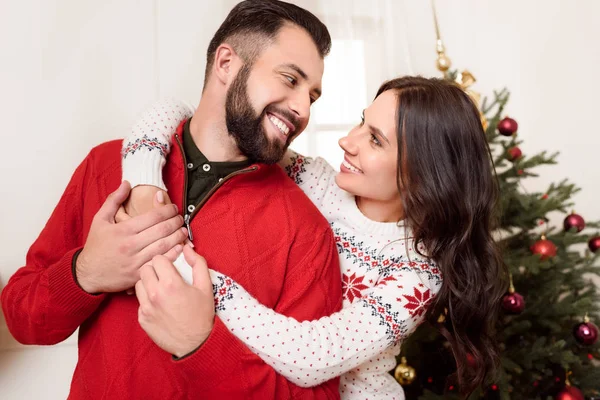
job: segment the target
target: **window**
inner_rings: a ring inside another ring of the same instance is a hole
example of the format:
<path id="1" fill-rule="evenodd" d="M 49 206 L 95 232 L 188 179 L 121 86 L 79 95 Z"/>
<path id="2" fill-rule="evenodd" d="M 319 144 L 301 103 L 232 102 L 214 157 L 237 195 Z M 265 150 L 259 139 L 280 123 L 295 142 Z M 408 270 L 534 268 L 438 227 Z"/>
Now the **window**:
<path id="1" fill-rule="evenodd" d="M 338 171 L 343 158 L 343 153 L 338 144 L 338 140 L 345 135 L 359 122 L 362 111 L 367 105 L 367 88 L 365 64 L 365 40 L 351 39 L 333 39 L 332 51 L 325 61 L 325 70 L 322 83 L 324 96 L 316 102 L 311 111 L 311 119 L 306 132 L 294 141 L 292 148 L 302 154 L 306 154 L 315 157 L 323 157 Z"/>

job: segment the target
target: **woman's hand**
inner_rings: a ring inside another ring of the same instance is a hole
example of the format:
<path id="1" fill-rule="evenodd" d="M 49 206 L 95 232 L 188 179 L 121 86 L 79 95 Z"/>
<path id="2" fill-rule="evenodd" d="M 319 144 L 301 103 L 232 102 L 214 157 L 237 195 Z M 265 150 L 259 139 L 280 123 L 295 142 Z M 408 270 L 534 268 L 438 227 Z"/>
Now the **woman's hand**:
<path id="1" fill-rule="evenodd" d="M 115 221 L 118 223 L 147 212 L 158 206 L 172 203 L 167 193 L 158 187 L 149 185 L 139 185 L 132 189 L 128 198 L 124 204 L 119 209 L 115 217 Z"/>

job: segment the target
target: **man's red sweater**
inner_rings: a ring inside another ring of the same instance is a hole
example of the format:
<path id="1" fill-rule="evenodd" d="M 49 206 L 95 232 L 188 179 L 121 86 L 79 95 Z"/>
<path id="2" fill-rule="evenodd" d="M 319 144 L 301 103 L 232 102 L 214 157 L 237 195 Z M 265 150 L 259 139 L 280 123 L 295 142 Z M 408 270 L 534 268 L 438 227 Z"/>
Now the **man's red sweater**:
<path id="1" fill-rule="evenodd" d="M 154 344 L 137 322 L 138 300 L 124 293 L 91 295 L 79 288 L 72 274 L 72 257 L 85 243 L 92 219 L 110 192 L 116 190 L 121 180 L 120 141 L 112 141 L 94 148 L 77 169 L 45 227 L 28 252 L 25 265 L 12 276 L 2 293 L 2 306 L 10 332 L 20 343 L 42 345 L 56 344 L 66 339 L 79 327 L 79 357 L 71 385 L 69 399 L 289 399 L 339 399 L 337 378 L 315 388 L 299 388 L 276 373 L 231 333 L 217 317 L 209 339 L 193 354 L 178 361 Z M 278 166 L 254 165 L 249 172 L 236 175 L 220 186 L 196 214 L 191 223 L 196 250 L 206 258 L 210 267 L 234 278 L 263 304 L 298 320 L 313 320 L 331 314 L 341 308 L 341 279 L 337 252 L 328 223 L 306 196 Z M 172 201 L 182 210 L 185 177 L 184 158 L 176 135 L 163 176 Z"/>

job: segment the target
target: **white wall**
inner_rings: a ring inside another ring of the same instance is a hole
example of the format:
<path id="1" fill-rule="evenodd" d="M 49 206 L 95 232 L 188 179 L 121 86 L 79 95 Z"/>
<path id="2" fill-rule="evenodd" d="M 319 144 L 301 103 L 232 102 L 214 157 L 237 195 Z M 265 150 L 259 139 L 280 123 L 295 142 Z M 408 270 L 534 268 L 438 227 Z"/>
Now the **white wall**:
<path id="1" fill-rule="evenodd" d="M 0 133 L 5 147 L 0 162 L 2 182 L 0 241 L 0 282 L 5 282 L 24 261 L 26 250 L 39 233 L 77 164 L 82 160 L 91 147 L 103 141 L 123 136 L 144 106 L 165 95 L 198 101 L 204 70 L 204 53 L 210 38 L 228 11 L 230 2 L 190 0 L 107 0 L 100 2 L 68 0 L 0 0 Z M 598 203 L 600 174 L 596 159 L 600 142 L 596 120 L 600 83 L 596 69 L 600 65 L 599 28 L 594 22 L 600 14 L 600 2 L 593 0 L 500 1 L 438 0 L 438 12 L 447 49 L 456 67 L 469 69 L 480 79 L 477 88 L 484 94 L 506 85 L 513 92 L 508 111 L 519 122 L 524 151 L 561 150 L 560 165 L 541 170 L 542 176 L 527 186 L 532 190 L 542 190 L 545 184 L 567 176 L 584 189 L 576 198 L 578 212 L 588 219 L 600 220 Z M 65 399 L 76 358 L 74 339 L 50 348 L 22 347 L 15 343 L 0 322 L 0 397 L 4 399 Z M 434 38 L 429 1 L 406 0 L 396 10 L 406 36 L 398 39 L 398 52 L 371 62 L 384 62 L 391 57 L 402 58 L 409 72 L 436 76 Z M 313 8 L 318 1 L 295 1 Z"/>

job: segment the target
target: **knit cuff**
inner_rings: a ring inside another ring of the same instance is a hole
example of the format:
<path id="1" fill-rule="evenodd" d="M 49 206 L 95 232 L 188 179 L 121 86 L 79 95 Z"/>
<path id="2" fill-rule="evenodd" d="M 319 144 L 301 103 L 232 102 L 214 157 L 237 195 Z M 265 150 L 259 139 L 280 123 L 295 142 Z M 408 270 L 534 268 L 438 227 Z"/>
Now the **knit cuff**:
<path id="1" fill-rule="evenodd" d="M 127 146 L 123 145 L 122 173 L 123 180 L 127 180 L 131 184 L 131 188 L 141 185 L 150 185 L 155 186 L 167 192 L 167 189 L 163 181 L 162 170 L 166 162 L 164 153 L 158 149 L 152 148 L 147 149 L 145 148 L 138 149 L 134 152 L 126 152 Z"/>
<path id="2" fill-rule="evenodd" d="M 217 385 L 237 370 L 245 355 L 250 354 L 255 355 L 249 351 L 243 343 L 232 334 L 218 317 L 215 317 L 214 326 L 207 340 L 193 353 L 180 359 L 174 359 L 173 362 L 180 367 L 187 377 L 190 384 L 195 390 L 213 387 Z"/>
<path id="3" fill-rule="evenodd" d="M 82 289 L 75 280 L 72 269 L 73 256 L 81 250 L 81 247 L 70 251 L 66 254 L 56 263 L 47 268 L 49 290 L 51 298 L 50 304 L 52 308 L 60 310 L 60 315 L 67 315 L 76 319 L 85 319 L 94 311 L 105 298 L 105 294 L 95 295 L 89 294 Z"/>

